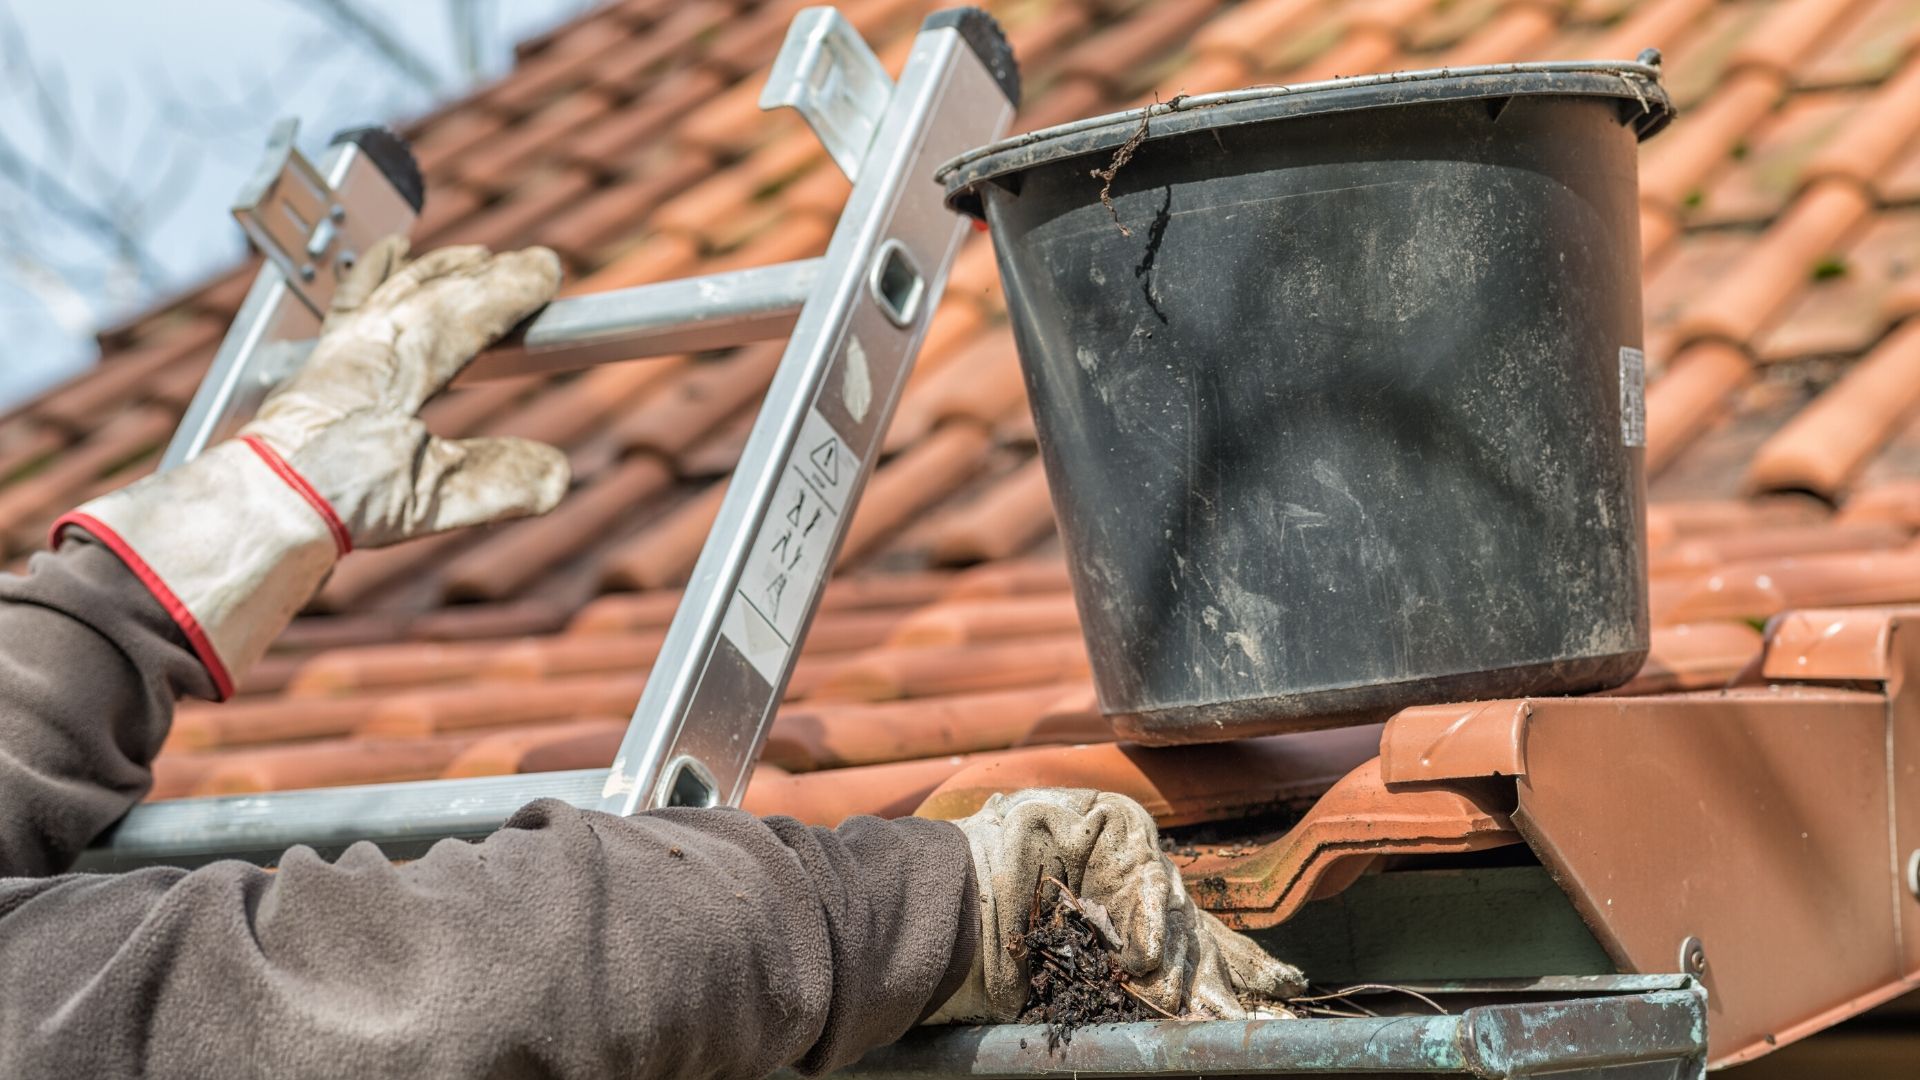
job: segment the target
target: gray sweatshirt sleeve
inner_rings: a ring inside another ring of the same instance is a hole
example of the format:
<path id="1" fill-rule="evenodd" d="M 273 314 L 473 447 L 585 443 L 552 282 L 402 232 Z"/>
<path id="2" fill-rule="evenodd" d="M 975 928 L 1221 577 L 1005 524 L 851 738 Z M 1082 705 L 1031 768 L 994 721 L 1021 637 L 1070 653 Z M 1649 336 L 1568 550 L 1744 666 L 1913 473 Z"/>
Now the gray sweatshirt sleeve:
<path id="1" fill-rule="evenodd" d="M 365 843 L 329 863 L 303 847 L 287 852 L 275 873 L 228 861 L 192 871 L 158 867 L 126 874 L 0 879 L 0 1076 L 350 1076 L 754 1077 L 791 1062 L 810 1072 L 833 1068 L 902 1033 L 960 984 L 978 947 L 979 915 L 967 843 L 957 828 L 939 821 L 856 819 L 833 831 L 731 811 L 670 810 L 622 819 L 542 800 L 481 843 L 443 842 L 418 861 L 396 867 Z M 146 789 L 147 763 L 165 733 L 172 694 L 205 677 L 165 615 L 108 552 L 70 543 L 24 578 L 0 582 L 0 702 L 4 865 L 10 874 L 60 866 Z"/>
<path id="2" fill-rule="evenodd" d="M 34 555 L 27 576 L 0 575 L 0 876 L 38 876 L 67 869 L 87 845 L 151 789 L 150 765 L 169 729 L 175 699 L 188 694 L 212 698 L 214 686 L 183 633 L 150 592 L 116 556 L 81 533 L 70 529 L 58 553 Z"/>

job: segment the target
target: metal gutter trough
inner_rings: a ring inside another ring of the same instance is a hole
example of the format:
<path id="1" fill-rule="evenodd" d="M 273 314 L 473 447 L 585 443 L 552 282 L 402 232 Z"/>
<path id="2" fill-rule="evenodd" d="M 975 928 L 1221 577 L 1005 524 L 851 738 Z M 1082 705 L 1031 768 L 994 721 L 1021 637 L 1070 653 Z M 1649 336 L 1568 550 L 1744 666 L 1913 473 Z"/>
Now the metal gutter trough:
<path id="1" fill-rule="evenodd" d="M 1705 991 L 1689 976 L 1606 976 L 1429 984 L 1417 989 L 1450 1008 L 1446 1015 L 1385 1015 L 1374 1017 L 1135 1023 L 1086 1026 L 1050 1041 L 1047 1027 L 1028 1025 L 919 1029 L 896 1043 L 877 1049 L 837 1076 L 881 1078 L 937 1077 L 1272 1076 L 1344 1075 L 1370 1077 L 1452 1075 L 1486 1078 L 1554 1077 L 1558 1080 L 1679 1080 L 1705 1076 L 1707 1012 Z"/>

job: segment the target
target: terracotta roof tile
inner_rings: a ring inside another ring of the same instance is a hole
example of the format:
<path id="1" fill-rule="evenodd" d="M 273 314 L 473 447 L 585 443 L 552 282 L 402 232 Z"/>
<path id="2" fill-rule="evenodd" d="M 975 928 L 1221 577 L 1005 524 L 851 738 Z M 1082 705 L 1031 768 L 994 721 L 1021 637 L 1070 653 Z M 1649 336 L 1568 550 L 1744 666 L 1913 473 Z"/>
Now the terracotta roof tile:
<path id="1" fill-rule="evenodd" d="M 388 548 L 357 550 L 342 560 L 310 606 L 317 611 L 342 611 L 352 609 L 404 575 L 412 574 L 420 568 L 443 560 L 448 551 L 469 539 L 456 532 L 414 540 Z"/>
<path id="2" fill-rule="evenodd" d="M 1450 49 L 1441 58 L 1441 66 L 1461 66 L 1513 62 L 1537 55 L 1544 50 L 1558 27 L 1557 14 L 1548 7 L 1527 3 L 1517 3 L 1506 6 L 1491 20 L 1469 38 Z"/>
<path id="3" fill-rule="evenodd" d="M 66 436 L 53 428 L 36 422 L 14 424 L 9 429 L 10 438 L 0 448 L 0 482 L 9 482 L 24 478 L 25 474 L 46 462 L 59 450 L 66 445 Z"/>
<path id="4" fill-rule="evenodd" d="M 1731 230 L 1697 230 L 1684 233 L 1655 267 L 1645 276 L 1643 308 L 1646 327 L 1645 343 L 1650 369 L 1659 370 L 1669 363 L 1681 341 L 1682 321 L 1692 305 L 1743 262 L 1760 238 L 1750 232 Z"/>
<path id="5" fill-rule="evenodd" d="M 440 243 L 448 231 L 465 223 L 469 217 L 488 203 L 488 196 L 471 188 L 451 182 L 431 186 L 431 192 L 417 221 L 413 237 L 423 250 Z"/>
<path id="6" fill-rule="evenodd" d="M 1847 177 L 1873 189 L 1905 148 L 1913 144 L 1920 131 L 1920 65 L 1912 66 L 1891 78 L 1845 119 L 1843 130 L 1808 162 L 1805 172 L 1810 178 Z M 1880 197 L 1889 197 L 1881 190 Z"/>
<path id="7" fill-rule="evenodd" d="M 628 450 L 649 450 L 671 459 L 684 452 L 716 425 L 761 399 L 784 350 L 784 342 L 770 342 L 744 347 L 728 357 L 687 367 L 647 399 L 623 410 L 610 431 L 617 441 Z"/>
<path id="8" fill-rule="evenodd" d="M 299 741 L 349 734 L 368 717 L 378 697 L 345 697 L 320 699 L 274 698 L 256 701 L 236 700 L 216 706 L 185 702 L 178 709 L 166 744 L 168 748 L 190 750 Z"/>
<path id="9" fill-rule="evenodd" d="M 918 442 L 939 425 L 953 419 L 969 419 L 985 426 L 1012 409 L 1025 407 L 1025 385 L 1010 331 L 1001 326 L 977 338 L 925 378 L 917 379 L 904 391 L 887 438 L 888 450 L 898 449 Z"/>
<path id="10" fill-rule="evenodd" d="M 486 672 L 501 648 L 494 642 L 439 643 L 387 642 L 370 646 L 334 648 L 302 661 L 284 689 L 288 697 L 334 697 L 356 691 L 466 680 Z"/>
<path id="11" fill-rule="evenodd" d="M 1655 0 L 1573 0 L 1568 6 L 1567 14 L 1571 22 L 1581 25 L 1602 24 L 1617 24 L 1632 13 L 1638 12 L 1655 5 Z"/>
<path id="12" fill-rule="evenodd" d="M 211 350 L 226 333 L 222 321 L 210 317 L 194 316 L 168 328 L 164 338 L 116 356 L 115 363 L 90 376 L 79 378 L 45 395 L 31 405 L 31 414 L 38 420 L 83 431 L 92 430 L 111 411 L 143 396 L 150 382 L 170 367 L 185 364 L 194 354 Z"/>
<path id="13" fill-rule="evenodd" d="M 517 377 L 489 381 L 456 388 L 429 402 L 422 411 L 422 417 L 431 431 L 447 437 L 464 436 L 476 430 L 485 422 L 525 397 L 538 380 Z"/>
<path id="14" fill-rule="evenodd" d="M 1659 202 L 1672 211 L 1704 197 L 1704 184 L 1719 170 L 1731 167 L 1754 127 L 1775 109 L 1783 93 L 1780 79 L 1766 71 L 1745 71 L 1735 74 L 1711 100 L 1686 114 L 1688 122 L 1649 142 L 1642 151 L 1641 198 Z"/>
<path id="15" fill-rule="evenodd" d="M 1015 130 L 1025 131 L 1037 130 L 1104 112 L 1108 94 L 1100 81 L 1080 78 L 1061 80 L 1036 102 L 1031 101 L 1022 105 L 1014 126 Z"/>
<path id="16" fill-rule="evenodd" d="M 157 451 L 175 427 L 177 418 L 163 408 L 145 406 L 115 413 L 87 441 L 54 458 L 42 468 L 15 479 L 0 492 L 0 528 L 7 528 L 66 508 L 71 495 L 134 458 Z"/>
<path id="17" fill-rule="evenodd" d="M 1361 5 L 1351 16 L 1351 25 L 1357 28 L 1378 28 L 1395 32 L 1412 52 L 1429 52 L 1447 49 L 1467 39 L 1508 8 L 1505 0 L 1456 0 L 1448 3 L 1424 4 L 1410 3 Z"/>
<path id="18" fill-rule="evenodd" d="M 1003 28 L 1016 56 L 1022 60 L 1023 72 L 1044 70 L 1049 60 L 1058 56 L 1064 48 L 1084 38 L 1092 20 L 1084 5 L 1067 0 L 1063 2 L 1025 5 L 1009 13 Z"/>
<path id="19" fill-rule="evenodd" d="M 1640 206 L 1640 233 L 1643 267 L 1650 270 L 1660 265 L 1672 241 L 1678 235 L 1679 225 L 1673 213 L 1644 202 Z"/>
<path id="20" fill-rule="evenodd" d="M 1746 254 L 1739 265 L 1686 311 L 1677 329 L 1682 340 L 1713 337 L 1742 342 L 1768 325 L 1794 296 L 1820 274 L 1822 265 L 1845 247 L 1852 233 L 1867 218 L 1872 203 L 1858 187 L 1845 181 L 1823 179 L 1802 195 Z"/>
<path id="21" fill-rule="evenodd" d="M 708 59 L 736 75 L 757 73 L 773 60 L 795 13 L 809 5 L 810 0 L 769 0 L 738 14 L 712 43 L 707 52 Z"/>
<path id="22" fill-rule="evenodd" d="M 526 407 L 486 423 L 478 431 L 482 435 L 526 438 L 566 446 L 581 440 L 679 376 L 688 363 L 685 357 L 657 357 L 599 366 L 535 397 Z"/>
<path id="23" fill-rule="evenodd" d="M 1088 673 L 1085 645 L 1077 632 L 1009 642 L 945 647 L 894 647 L 871 650 L 835 664 L 825 673 L 811 696 L 820 701 L 884 701 L 1007 688 L 1079 678 Z"/>
<path id="24" fill-rule="evenodd" d="M 903 526 L 977 470 L 991 440 L 985 427 L 973 422 L 957 421 L 945 424 L 892 461 L 884 463 L 871 477 L 850 523 L 839 560 L 842 566 L 859 558 L 878 541 Z"/>
<path id="25" fill-rule="evenodd" d="M 1920 322 L 1909 322 L 1898 329 L 1759 449 L 1747 472 L 1747 484 L 1756 491 L 1797 490 L 1835 499 L 1868 459 L 1920 403 Z"/>
<path id="26" fill-rule="evenodd" d="M 697 241 L 687 236 L 668 234 L 654 236 L 627 250 L 594 275 L 594 282 L 609 290 L 673 279 L 699 263 L 700 247 Z"/>
<path id="27" fill-rule="evenodd" d="M 587 72 L 597 85 L 620 95 L 642 94 L 649 98 L 662 83 L 656 82 L 675 59 L 726 22 L 732 13 L 730 4 L 694 0 L 676 5 L 672 12 L 646 29 L 645 33 L 631 36 Z M 686 75 L 694 75 L 700 82 L 717 81 L 719 76 L 704 71 L 666 74 L 666 83 L 670 84 Z"/>
<path id="28" fill-rule="evenodd" d="M 560 155 L 608 174 L 624 174 L 645 182 L 655 171 L 674 171 L 689 159 L 702 163 L 701 176 L 712 170 L 713 163 L 705 152 L 667 136 L 681 116 L 729 85 L 721 76 L 703 67 L 674 72 L 653 83 L 644 94 L 599 118 L 558 149 Z M 680 181 L 670 191 L 686 186 L 687 181 Z"/>
<path id="29" fill-rule="evenodd" d="M 632 246 L 621 241 L 626 231 L 645 219 L 664 197 L 707 174 L 713 163 L 704 153 L 676 148 L 661 152 L 631 175 L 596 189 L 562 207 L 557 207 L 542 227 L 539 239 L 577 264 L 591 262 L 609 253 L 609 248 Z M 696 252 L 686 256 L 689 264 Z"/>
<path id="30" fill-rule="evenodd" d="M 1350 75 L 1371 73 L 1392 69 L 1401 57 L 1400 40 L 1393 30 L 1376 26 L 1361 26 L 1343 34 L 1330 25 L 1327 32 L 1337 36 L 1337 41 L 1324 51 L 1315 52 L 1310 59 L 1297 63 L 1293 57 L 1283 57 L 1268 67 L 1269 71 L 1285 73 L 1288 81 L 1310 82 Z"/>
<path id="31" fill-rule="evenodd" d="M 1765 3 L 1723 3 L 1715 4 L 1710 12 L 1686 34 L 1664 49 L 1663 82 L 1683 113 L 1711 94 L 1722 78 L 1740 73 L 1729 69 L 1729 61 L 1747 35 L 1778 5 Z M 1770 67 L 1747 68 L 1785 81 L 1786 75 Z"/>
<path id="32" fill-rule="evenodd" d="M 568 596 L 567 590 L 556 589 L 551 593 L 498 604 L 470 604 L 428 611 L 411 616 L 406 623 L 406 636 L 423 641 L 458 641 L 556 632 L 563 628 L 581 601 Z"/>
<path id="33" fill-rule="evenodd" d="M 544 517 L 509 524 L 445 564 L 442 580 L 449 600 L 497 600 L 514 594 L 586 544 L 600 536 L 623 517 L 631 516 L 673 485 L 673 472 L 665 462 L 649 454 L 629 459 L 568 496 L 559 507 Z"/>
<path id="34" fill-rule="evenodd" d="M 603 562 L 603 578 L 608 588 L 655 589 L 681 584 L 690 572 L 715 518 L 725 491 L 724 485 L 716 484 L 694 498 L 678 506 L 632 539 L 616 547 Z"/>
<path id="35" fill-rule="evenodd" d="M 1763 619 L 1793 608 L 1906 603 L 1920 600 L 1920 552 L 1904 550 L 1862 554 L 1844 553 L 1757 560 L 1728 565 L 1687 583 L 1680 589 L 1654 591 L 1653 617 L 1662 624 L 1710 619 Z"/>
<path id="36" fill-rule="evenodd" d="M 610 764 L 628 724 L 628 716 L 583 719 L 536 728 L 518 728 L 479 737 L 468 744 L 439 774 L 441 778 L 477 777 L 560 769 L 588 768 Z"/>
<path id="37" fill-rule="evenodd" d="M 766 762 L 797 772 L 988 751 L 1023 744 L 1055 713 L 1058 706 L 1078 689 L 1091 689 L 1072 682 L 1000 691 L 953 695 L 926 701 L 867 703 L 802 703 L 785 706 L 775 720 L 763 754 Z"/>
<path id="38" fill-rule="evenodd" d="M 619 715 L 630 712 L 645 678 L 643 674 L 577 676 L 531 684 L 496 683 L 380 695 L 354 730 L 359 735 L 414 737 L 488 727 L 556 722 L 584 716 Z"/>
<path id="39" fill-rule="evenodd" d="M 596 67 L 604 65 L 634 40 L 629 27 L 616 20 L 602 17 L 585 19 L 570 27 L 549 44 L 518 63 L 510 74 L 478 97 L 486 107 L 512 114 L 522 114 L 550 100 L 563 91 L 574 90 L 591 75 Z"/>
<path id="40" fill-rule="evenodd" d="M 1848 524 L 1892 524 L 1908 530 L 1920 529 L 1920 480 L 1904 479 L 1855 490 L 1837 512 L 1835 521 Z"/>
<path id="41" fill-rule="evenodd" d="M 1208 52 L 1179 67 L 1176 73 L 1159 80 L 1161 88 L 1151 95 L 1166 100 L 1178 95 L 1191 96 L 1239 89 L 1254 81 L 1253 74 L 1255 69 L 1240 55 L 1222 52 Z"/>
<path id="42" fill-rule="evenodd" d="M 1677 541 L 1650 552 L 1649 573 L 1663 577 L 1681 575 L 1690 576 L 1731 563 L 1775 557 L 1886 549 L 1903 546 L 1911 537 L 1912 529 L 1885 522 L 1836 522 L 1744 532 L 1728 536 Z"/>
<path id="43" fill-rule="evenodd" d="M 769 138 L 778 127 L 798 128 L 799 121 L 761 111 L 758 106 L 760 81 L 750 79 L 737 82 L 727 89 L 712 95 L 685 115 L 675 127 L 675 134 L 683 141 L 719 154 L 737 156 Z"/>
<path id="44" fill-rule="evenodd" d="M 225 754 L 206 763 L 207 767 L 192 786 L 191 794 L 198 796 L 236 795 L 288 789 L 433 779 L 476 740 L 472 734 L 416 739 L 355 739 L 305 745 L 264 747 Z"/>
<path id="45" fill-rule="evenodd" d="M 496 249 L 523 247 L 539 238 L 543 224 L 560 210 L 574 205 L 596 185 L 593 178 L 585 169 L 570 167 L 534 177 L 523 187 L 502 198 L 484 210 L 448 227 L 438 239 L 447 244 L 475 244 Z"/>
<path id="46" fill-rule="evenodd" d="M 1042 464 L 1037 456 L 1002 478 L 973 501 L 953 508 L 928 524 L 930 557 L 939 563 L 956 564 L 992 561 L 1017 555 L 1054 530 L 1055 516 Z"/>
<path id="47" fill-rule="evenodd" d="M 591 768 L 605 768 L 611 764 L 624 733 L 626 722 L 622 720 L 617 729 L 606 729 L 590 733 L 578 732 L 528 748 L 519 763 L 519 772 L 530 773 Z"/>
<path id="48" fill-rule="evenodd" d="M 1861 7 L 1860 0 L 1784 0 L 1769 7 L 1727 59 L 1731 67 L 1754 66 L 1770 68 L 1789 78 L 1802 61 L 1849 15 Z"/>
<path id="49" fill-rule="evenodd" d="M 1223 12 L 1204 26 L 1192 39 L 1194 50 L 1203 54 L 1210 51 L 1235 53 L 1247 64 L 1258 65 L 1262 56 L 1276 39 L 1291 35 L 1313 19 L 1325 7 L 1319 0 L 1249 0 Z"/>
<path id="50" fill-rule="evenodd" d="M 1862 95 L 1850 91 L 1794 95 L 1755 135 L 1735 147 L 1734 161 L 1697 201 L 1690 192 L 1687 201 L 1698 205 L 1691 209 L 1690 221 L 1703 225 L 1764 222 L 1778 215 L 1814 172 L 1808 165 L 1834 143 L 1836 135 L 1861 113 Z"/>
<path id="51" fill-rule="evenodd" d="M 1646 465 L 1650 475 L 1659 473 L 1717 418 L 1728 397 L 1752 377 L 1750 363 L 1737 348 L 1721 342 L 1703 342 L 1682 352 L 1667 367 L 1662 377 L 1646 390 L 1647 450 Z"/>
<path id="52" fill-rule="evenodd" d="M 1653 631 L 1650 654 L 1642 670 L 1629 682 L 1611 693 L 1618 695 L 1648 694 L 1721 688 L 1759 659 L 1763 641 L 1761 634 L 1748 623 L 1736 621 L 1716 621 L 1656 627 Z"/>
<path id="53" fill-rule="evenodd" d="M 459 157 L 455 167 L 461 182 L 496 191 L 511 190 L 520 183 L 526 169 L 533 161 L 606 114 L 615 105 L 612 97 L 596 90 L 585 90 L 560 98 L 531 117 L 469 149 Z"/>
<path id="54" fill-rule="evenodd" d="M 1920 211 L 1882 211 L 1855 243 L 1826 267 L 1830 275 L 1812 284 L 1776 326 L 1762 335 L 1753 345 L 1761 361 L 1778 362 L 1811 357 L 1859 355 L 1872 346 L 1889 326 L 1912 312 L 1902 309 L 1901 290 L 1918 281 L 1915 251 L 1920 250 Z"/>
<path id="55" fill-rule="evenodd" d="M 677 464 L 683 478 L 696 481 L 713 481 L 727 476 L 732 473 L 751 433 L 751 427 L 757 413 L 753 411 L 743 411 L 724 422 L 679 457 Z"/>
<path id="56" fill-rule="evenodd" d="M 910 815 L 939 785 L 973 760 L 965 755 L 914 761 L 879 764 L 807 774 L 791 775 L 764 765 L 755 772 L 741 806 L 752 814 L 790 816 L 808 824 L 836 824 L 853 814 L 873 814 L 887 818 Z"/>
<path id="57" fill-rule="evenodd" d="M 1080 627 L 1078 615 L 1071 593 L 1042 593 L 1016 599 L 956 600 L 930 605 L 901 620 L 888 637 L 888 644 L 899 647 L 964 645 L 1017 637 L 1038 637 L 1073 633 Z"/>
<path id="58" fill-rule="evenodd" d="M 1378 753 L 1379 726 L 1369 725 L 1340 730 L 1276 736 L 1233 743 L 1160 749 L 1115 745 L 1044 747 L 976 757 L 929 795 L 916 812 L 929 816 L 954 819 L 976 812 L 991 795 L 1041 785 L 1087 787 L 1123 793 L 1141 802 L 1162 827 L 1249 816 L 1293 799 L 1312 799 L 1355 767 Z"/>
<path id="59" fill-rule="evenodd" d="M 1592 40 L 1584 52 L 1588 57 L 1636 57 L 1642 49 L 1649 47 L 1668 50 L 1715 7 L 1715 0 L 1640 0 L 1626 9 L 1626 13 L 1610 31 Z M 1717 91 L 1715 98 L 1727 93 L 1732 84 L 1731 80 Z"/>
<path id="60" fill-rule="evenodd" d="M 1920 38 L 1920 10 L 1906 0 L 1874 0 L 1856 7 L 1856 14 L 1795 72 L 1797 82 L 1806 86 L 1852 85 L 1878 81 L 1899 70 Z"/>
<path id="61" fill-rule="evenodd" d="M 723 234 L 719 237 L 721 247 L 733 249 L 709 261 L 703 269 L 716 273 L 817 256 L 824 253 L 832 233 L 833 222 L 813 215 L 784 214 L 774 211 L 770 225 L 748 237 Z"/>
<path id="62" fill-rule="evenodd" d="M 774 204 L 787 211 L 837 219 L 851 191 L 851 183 L 838 168 L 818 167 L 807 171 L 783 186 L 770 197 Z"/>
<path id="63" fill-rule="evenodd" d="M 1216 6 L 1215 0 L 1186 0 L 1180 3 L 1157 3 L 1146 5 L 1130 18 L 1102 29 L 1065 52 L 1057 62 L 1057 71 L 1066 78 L 1079 77 L 1105 82 L 1110 90 L 1117 90 L 1119 79 L 1164 51 L 1185 43 L 1196 29 L 1209 18 Z"/>
<path id="64" fill-rule="evenodd" d="M 1648 524 L 1651 546 L 1658 547 L 1679 539 L 1732 534 L 1811 524 L 1827 517 L 1826 507 L 1815 499 L 1796 496 L 1777 496 L 1756 499 L 1700 500 L 1656 500 L 1648 508 Z"/>
<path id="65" fill-rule="evenodd" d="M 1920 202 L 1920 142 L 1916 142 L 1893 165 L 1876 185 L 1884 201 L 1905 204 Z"/>
<path id="66" fill-rule="evenodd" d="M 509 122 L 501 116 L 484 108 L 467 108 L 450 113 L 428 125 L 412 137 L 411 145 L 419 165 L 433 186 L 430 193 L 438 195 L 438 189 L 452 171 L 451 165 L 469 151 L 482 145 L 502 131 Z"/>

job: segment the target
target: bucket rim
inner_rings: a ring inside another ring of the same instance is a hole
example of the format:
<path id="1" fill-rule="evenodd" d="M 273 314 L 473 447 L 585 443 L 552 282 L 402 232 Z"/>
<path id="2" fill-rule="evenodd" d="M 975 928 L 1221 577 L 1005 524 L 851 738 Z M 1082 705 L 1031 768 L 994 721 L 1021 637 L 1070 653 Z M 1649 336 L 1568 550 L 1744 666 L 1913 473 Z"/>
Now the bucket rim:
<path id="1" fill-rule="evenodd" d="M 1642 111 L 1630 124 L 1641 142 L 1665 128 L 1676 112 L 1662 84 L 1659 52 L 1648 48 L 1635 60 L 1581 60 L 1530 62 L 1424 69 L 1345 77 L 1304 83 L 1258 86 L 1199 95 L 1181 95 L 1143 107 L 1071 121 L 1009 137 L 963 153 L 937 168 L 933 180 L 945 186 L 948 207 L 976 217 L 984 216 L 976 189 L 980 184 L 1036 166 L 1118 148 L 1146 130 L 1139 142 L 1150 142 L 1194 131 L 1282 119 L 1445 101 L 1527 96 L 1612 97 L 1639 102 Z"/>

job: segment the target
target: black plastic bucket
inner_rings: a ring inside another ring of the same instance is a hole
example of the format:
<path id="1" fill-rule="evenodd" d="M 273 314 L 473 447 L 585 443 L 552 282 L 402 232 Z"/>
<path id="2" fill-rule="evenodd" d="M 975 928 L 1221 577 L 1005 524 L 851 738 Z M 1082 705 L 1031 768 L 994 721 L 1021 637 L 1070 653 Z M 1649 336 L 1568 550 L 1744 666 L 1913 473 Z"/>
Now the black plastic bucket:
<path id="1" fill-rule="evenodd" d="M 1203 741 L 1366 720 L 1414 703 L 1605 689 L 1633 676 L 1647 653 L 1640 283 L 1635 144 L 1671 118 L 1654 55 L 1638 63 L 1543 64 L 1400 74 L 1193 98 L 1017 137 L 959 158 L 940 172 L 952 204 L 989 221 L 1102 705 L 1123 736 L 1156 743 Z"/>

